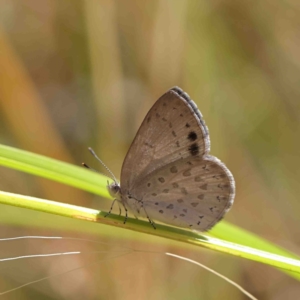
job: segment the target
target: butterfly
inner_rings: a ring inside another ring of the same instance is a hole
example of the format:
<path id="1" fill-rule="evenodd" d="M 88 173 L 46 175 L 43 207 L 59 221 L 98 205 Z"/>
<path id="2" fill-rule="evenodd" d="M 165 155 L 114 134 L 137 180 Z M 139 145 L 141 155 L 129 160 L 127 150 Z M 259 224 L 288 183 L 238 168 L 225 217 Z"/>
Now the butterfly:
<path id="1" fill-rule="evenodd" d="M 114 177 L 114 182 L 108 185 L 108 191 L 113 198 L 125 209 L 126 216 L 124 222 L 126 222 L 128 209 L 136 217 L 147 218 L 155 229 L 154 220 L 174 226 L 204 231 L 211 229 L 220 220 L 233 204 L 235 193 L 235 181 L 230 171 L 220 160 L 213 156 L 209 155 L 210 147 L 210 139 L 208 129 L 199 110 L 188 94 L 178 87 L 173 87 L 158 99 L 146 116 L 139 129 L 124 160 L 121 172 L 121 185 Z M 108 214 L 112 211 L 112 206 Z"/>

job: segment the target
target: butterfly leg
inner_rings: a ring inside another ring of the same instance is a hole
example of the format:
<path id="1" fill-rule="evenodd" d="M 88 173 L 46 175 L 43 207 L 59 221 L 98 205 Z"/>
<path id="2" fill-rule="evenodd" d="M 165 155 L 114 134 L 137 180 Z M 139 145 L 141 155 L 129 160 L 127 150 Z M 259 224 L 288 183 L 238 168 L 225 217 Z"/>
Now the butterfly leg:
<path id="1" fill-rule="evenodd" d="M 149 222 L 154 229 L 156 229 L 155 223 L 147 216 L 147 218 Z"/>
<path id="2" fill-rule="evenodd" d="M 144 206 L 143 207 L 143 202 L 141 206 L 141 207 L 144 211 L 149 222 L 154 229 L 156 229 L 156 227 L 154 221 L 152 221 L 148 215 Z"/>
<path id="3" fill-rule="evenodd" d="M 122 212 L 121 207 L 119 202 L 118 201 L 119 212 L 119 216 L 120 216 Z"/>
<path id="4" fill-rule="evenodd" d="M 125 224 L 127 222 L 128 216 L 128 211 L 125 205 L 123 203 L 123 205 L 125 212 L 125 216 L 123 224 Z"/>
<path id="5" fill-rule="evenodd" d="M 125 205 L 123 203 L 123 205 L 125 212 L 124 224 L 127 222 L 128 216 L 128 211 Z M 109 212 L 103 217 L 106 217 L 111 214 L 111 212 L 115 203 L 115 201 L 118 199 L 114 199 L 110 209 Z M 121 208 L 119 204 L 119 203 L 118 201 L 119 209 L 119 215 L 121 215 Z"/>
<path id="6" fill-rule="evenodd" d="M 109 212 L 103 217 L 106 217 L 111 214 L 111 212 L 115 203 L 116 199 L 114 199 L 111 206 Z"/>

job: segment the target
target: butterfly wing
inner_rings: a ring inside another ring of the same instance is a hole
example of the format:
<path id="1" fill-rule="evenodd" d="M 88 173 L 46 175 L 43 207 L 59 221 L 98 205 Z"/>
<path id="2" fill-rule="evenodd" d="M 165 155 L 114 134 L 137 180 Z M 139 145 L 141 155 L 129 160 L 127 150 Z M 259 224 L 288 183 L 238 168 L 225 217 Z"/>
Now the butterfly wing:
<path id="1" fill-rule="evenodd" d="M 168 164 L 191 156 L 202 156 L 210 151 L 210 143 L 208 130 L 196 105 L 180 88 L 174 87 L 157 100 L 144 119 L 127 154 L 122 167 L 121 176 L 121 183 L 123 190 L 131 190 L 143 178 L 155 170 Z"/>
<path id="2" fill-rule="evenodd" d="M 145 217 L 147 215 L 151 219 L 179 227 L 187 227 L 201 231 L 205 231 L 213 227 L 223 216 L 230 208 L 233 203 L 234 197 L 234 180 L 231 174 L 224 164 L 214 157 L 206 154 L 204 157 L 191 157 L 169 164 L 167 167 L 158 169 L 145 178 L 140 183 L 139 188 L 132 191 L 135 199 L 141 199 L 141 204 L 136 207 L 136 213 L 139 212 L 141 216 Z"/>
<path id="3" fill-rule="evenodd" d="M 132 144 L 124 161 L 121 174 L 121 192 L 123 201 L 136 216 L 147 216 L 151 219 L 181 227 L 190 227 L 202 231 L 207 230 L 220 220 L 233 203 L 235 188 L 234 180 L 229 170 L 215 157 L 208 155 L 210 144 L 208 130 L 196 105 L 183 90 L 176 87 L 170 90 L 161 97 L 150 110 L 144 120 Z"/>

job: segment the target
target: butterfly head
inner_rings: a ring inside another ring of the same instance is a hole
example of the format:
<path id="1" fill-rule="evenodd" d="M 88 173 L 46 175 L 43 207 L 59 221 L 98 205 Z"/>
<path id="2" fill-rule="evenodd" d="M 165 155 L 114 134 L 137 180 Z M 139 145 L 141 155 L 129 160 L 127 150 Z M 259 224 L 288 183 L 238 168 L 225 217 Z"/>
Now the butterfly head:
<path id="1" fill-rule="evenodd" d="M 108 182 L 107 188 L 109 192 L 109 193 L 113 198 L 118 200 L 119 199 L 121 198 L 121 188 L 119 183 L 115 181 L 109 184 Z"/>

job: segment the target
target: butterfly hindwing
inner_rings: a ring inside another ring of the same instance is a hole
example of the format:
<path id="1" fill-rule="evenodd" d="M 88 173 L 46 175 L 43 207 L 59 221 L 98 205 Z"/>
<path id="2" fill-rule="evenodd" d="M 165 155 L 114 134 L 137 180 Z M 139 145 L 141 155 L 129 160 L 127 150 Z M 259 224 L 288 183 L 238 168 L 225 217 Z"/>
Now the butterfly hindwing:
<path id="1" fill-rule="evenodd" d="M 167 168 L 162 168 L 155 171 L 149 176 L 144 179 L 135 195 L 138 199 L 142 199 L 142 204 L 144 209 L 144 213 L 151 219 L 181 227 L 187 227 L 201 231 L 209 230 L 215 223 L 221 220 L 223 216 L 229 209 L 233 203 L 234 195 L 234 179 L 224 164 L 214 157 L 207 155 L 204 157 L 193 157 L 182 160 L 173 164 L 169 164 Z"/>

